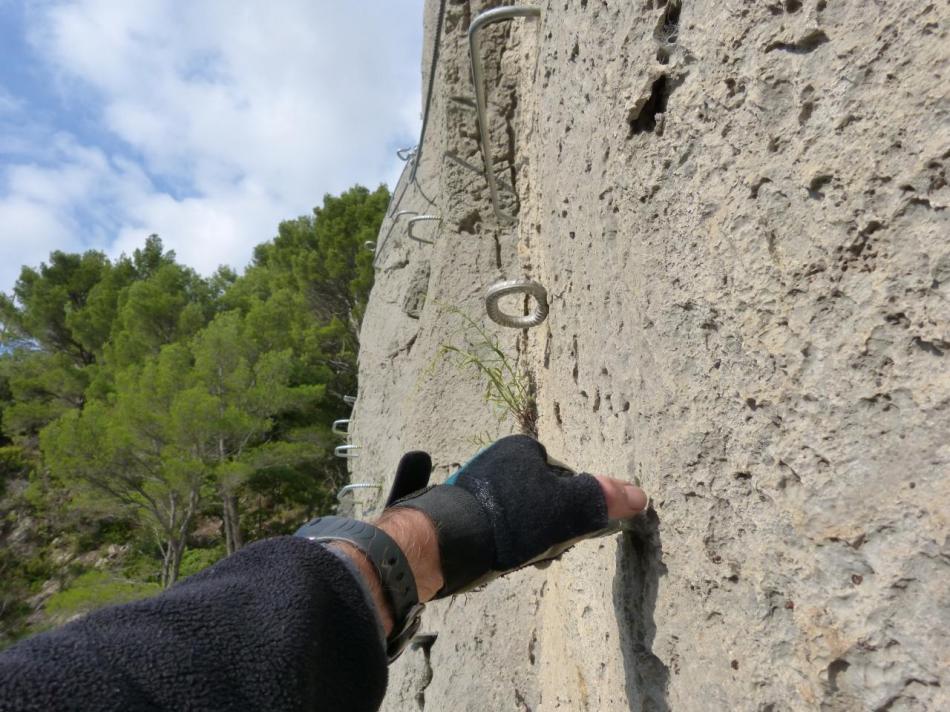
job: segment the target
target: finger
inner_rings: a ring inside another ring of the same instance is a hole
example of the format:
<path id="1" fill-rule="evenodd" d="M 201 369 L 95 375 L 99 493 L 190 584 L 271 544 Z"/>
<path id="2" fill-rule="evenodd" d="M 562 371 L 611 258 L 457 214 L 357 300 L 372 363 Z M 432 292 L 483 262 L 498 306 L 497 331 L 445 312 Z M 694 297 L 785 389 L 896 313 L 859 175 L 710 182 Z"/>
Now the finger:
<path id="1" fill-rule="evenodd" d="M 602 489 L 607 506 L 607 515 L 609 519 L 625 519 L 636 515 L 645 510 L 648 505 L 648 498 L 644 490 L 630 483 L 602 476 L 595 476 Z"/>

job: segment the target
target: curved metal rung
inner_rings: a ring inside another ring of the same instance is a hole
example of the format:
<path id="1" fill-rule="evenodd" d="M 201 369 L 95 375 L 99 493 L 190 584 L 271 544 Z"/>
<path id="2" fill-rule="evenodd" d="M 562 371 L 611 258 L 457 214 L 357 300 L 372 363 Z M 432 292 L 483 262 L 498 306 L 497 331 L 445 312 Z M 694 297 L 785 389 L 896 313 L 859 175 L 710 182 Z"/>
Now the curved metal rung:
<path id="1" fill-rule="evenodd" d="M 414 650 L 419 648 L 428 649 L 432 646 L 437 639 L 437 634 L 417 634 L 410 639 L 410 648 Z"/>
<path id="2" fill-rule="evenodd" d="M 451 152 L 448 151 L 443 154 L 445 158 L 449 160 L 463 168 L 480 175 L 484 175 L 484 171 L 471 163 Z M 498 186 L 504 191 L 513 195 L 516 195 L 514 188 L 505 181 L 498 179 Z"/>
<path id="3" fill-rule="evenodd" d="M 541 324 L 547 317 L 549 310 L 546 290 L 542 285 L 536 282 L 527 280 L 506 280 L 491 285 L 486 292 L 485 299 L 487 313 L 492 320 L 503 326 L 514 328 L 530 328 Z M 498 303 L 503 296 L 520 293 L 532 296 L 536 301 L 536 307 L 530 315 L 510 315 L 501 310 Z"/>
<path id="4" fill-rule="evenodd" d="M 361 448 L 357 445 L 348 444 L 346 445 L 341 445 L 334 448 L 334 455 L 339 458 L 350 459 L 358 457 L 358 453 L 352 452 Z"/>
<path id="5" fill-rule="evenodd" d="M 393 214 L 389 229 L 382 242 L 384 246 L 389 238 L 396 224 L 400 218 L 406 215 L 418 215 L 418 211 L 408 210 L 401 210 Z"/>
<path id="6" fill-rule="evenodd" d="M 384 247 L 388 241 L 399 218 L 405 215 L 418 215 L 418 211 L 406 210 L 401 210 L 392 215 L 389 228 L 385 236 L 382 241 L 374 259 L 373 265 L 375 266 L 376 262 Z"/>
<path id="7" fill-rule="evenodd" d="M 475 102 L 472 98 L 463 96 L 450 96 L 447 100 L 458 105 L 462 108 L 464 108 L 468 110 L 477 111 L 477 107 Z"/>
<path id="8" fill-rule="evenodd" d="M 376 246 L 376 242 L 368 240 L 365 241 L 363 246 L 366 250 L 375 252 Z"/>
<path id="9" fill-rule="evenodd" d="M 413 234 L 413 225 L 418 222 L 427 221 L 437 221 L 441 222 L 442 218 L 440 216 L 428 215 L 418 215 L 410 219 L 407 226 L 407 231 L 409 238 L 418 242 L 425 244 L 434 244 L 434 241 L 424 239 Z"/>
<path id="10" fill-rule="evenodd" d="M 354 483 L 347 485 L 340 489 L 336 496 L 337 500 L 341 502 L 343 497 L 346 493 L 361 489 L 366 489 L 370 488 L 381 489 L 380 485 L 371 483 Z"/>
<path id="11" fill-rule="evenodd" d="M 408 161 L 412 159 L 416 154 L 418 150 L 418 146 L 409 147 L 400 149 L 396 152 L 398 158 L 403 161 Z"/>
<path id="12" fill-rule="evenodd" d="M 537 17 L 541 15 L 541 8 L 524 6 L 508 6 L 493 9 L 480 14 L 471 24 L 468 31 L 469 37 L 472 73 L 484 168 L 484 174 L 489 187 L 494 213 L 500 222 L 514 222 L 515 217 L 502 212 L 499 202 L 498 189 L 493 162 L 490 152 L 490 136 L 486 113 L 486 99 L 484 86 L 483 69 L 479 44 L 479 31 L 489 24 L 518 17 Z"/>
<path id="13" fill-rule="evenodd" d="M 332 432 L 336 434 L 343 435 L 348 435 L 348 427 L 351 419 L 339 419 L 334 421 L 331 427 Z M 344 427 L 345 425 L 345 429 L 340 429 Z"/>
<path id="14" fill-rule="evenodd" d="M 356 396 L 344 395 L 342 398 L 345 403 L 350 405 L 354 405 L 356 402 L 357 397 Z"/>

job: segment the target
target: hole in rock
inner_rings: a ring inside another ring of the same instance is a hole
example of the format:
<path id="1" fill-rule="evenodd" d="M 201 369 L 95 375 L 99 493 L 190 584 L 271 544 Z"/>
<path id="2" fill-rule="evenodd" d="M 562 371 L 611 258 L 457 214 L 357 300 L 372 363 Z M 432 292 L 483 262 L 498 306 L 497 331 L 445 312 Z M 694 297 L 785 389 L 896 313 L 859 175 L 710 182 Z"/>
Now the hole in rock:
<path id="1" fill-rule="evenodd" d="M 629 118 L 628 122 L 630 129 L 628 134 L 633 135 L 647 132 L 651 133 L 656 131 L 657 125 L 657 114 L 665 114 L 669 95 L 667 76 L 662 75 L 652 84 L 650 96 L 647 101 L 636 115 Z"/>

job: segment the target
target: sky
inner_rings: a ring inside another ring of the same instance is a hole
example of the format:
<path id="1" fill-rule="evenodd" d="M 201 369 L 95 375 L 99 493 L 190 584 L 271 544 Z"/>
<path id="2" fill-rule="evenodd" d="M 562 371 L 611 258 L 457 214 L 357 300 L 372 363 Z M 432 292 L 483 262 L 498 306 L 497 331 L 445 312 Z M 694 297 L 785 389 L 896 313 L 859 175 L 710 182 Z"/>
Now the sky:
<path id="1" fill-rule="evenodd" d="M 74 253 L 96 248 L 114 258 L 142 246 L 147 236 L 156 232 L 183 263 L 207 275 L 223 263 L 241 271 L 248 263 L 255 245 L 274 237 L 279 221 L 310 213 L 326 193 L 337 194 L 358 182 L 374 190 L 381 182 L 393 186 L 402 166 L 394 151 L 416 143 L 421 122 L 420 75 L 423 0 L 134 0 L 0 0 L 0 291 L 10 292 L 23 265 L 38 266 L 55 249 Z"/>

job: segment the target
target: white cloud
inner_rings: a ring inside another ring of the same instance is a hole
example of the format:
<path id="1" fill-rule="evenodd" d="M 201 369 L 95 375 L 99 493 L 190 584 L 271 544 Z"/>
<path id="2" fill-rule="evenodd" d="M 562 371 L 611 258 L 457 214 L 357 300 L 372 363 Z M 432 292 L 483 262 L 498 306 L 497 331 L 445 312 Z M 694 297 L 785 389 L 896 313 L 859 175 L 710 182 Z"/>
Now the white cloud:
<path id="1" fill-rule="evenodd" d="M 16 136 L 0 142 L 0 155 L 8 154 L 0 191 L 0 289 L 9 289 L 12 279 L 7 264 L 37 263 L 37 251 L 23 248 L 24 241 L 66 249 L 103 246 L 113 255 L 139 247 L 147 234 L 157 232 L 182 261 L 206 273 L 224 262 L 241 269 L 250 257 L 252 247 L 274 235 L 279 220 L 306 213 L 328 192 L 337 193 L 358 181 L 373 189 L 381 181 L 393 182 L 402 166 L 389 149 L 394 143 L 410 143 L 418 133 L 420 100 L 419 69 L 422 0 L 360 2 L 289 0 L 274 3 L 205 1 L 189 2 L 80 0 L 47 4 L 31 16 L 30 37 L 66 107 L 91 107 L 105 140 L 86 139 L 89 146 L 66 134 L 50 137 L 37 146 L 36 129 L 22 108 L 23 99 L 0 92 L 0 121 L 15 110 L 21 118 Z M 15 219 L 20 238 L 11 237 Z"/>
<path id="2" fill-rule="evenodd" d="M 8 288 L 4 291 L 9 291 L 19 273 L 21 264 L 37 265 L 40 261 L 46 259 L 50 251 L 70 242 L 71 238 L 69 228 L 42 205 L 20 198 L 0 199 L 0 282 Z"/>

